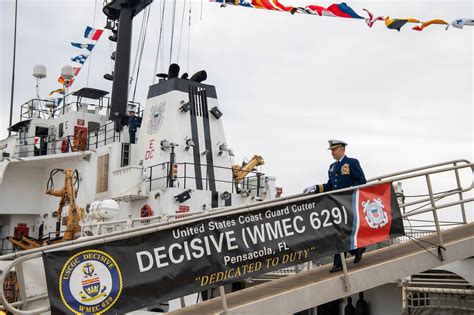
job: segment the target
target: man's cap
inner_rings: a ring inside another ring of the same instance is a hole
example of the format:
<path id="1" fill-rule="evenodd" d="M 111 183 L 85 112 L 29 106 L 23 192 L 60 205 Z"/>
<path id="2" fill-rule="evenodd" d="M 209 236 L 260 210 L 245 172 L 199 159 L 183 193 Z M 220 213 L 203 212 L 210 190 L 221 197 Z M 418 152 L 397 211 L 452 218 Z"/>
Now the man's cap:
<path id="1" fill-rule="evenodd" d="M 343 141 L 339 140 L 331 139 L 332 140 L 328 140 L 329 146 L 328 150 L 330 150 L 334 149 L 338 147 L 343 147 L 347 146 L 347 143 Z"/>

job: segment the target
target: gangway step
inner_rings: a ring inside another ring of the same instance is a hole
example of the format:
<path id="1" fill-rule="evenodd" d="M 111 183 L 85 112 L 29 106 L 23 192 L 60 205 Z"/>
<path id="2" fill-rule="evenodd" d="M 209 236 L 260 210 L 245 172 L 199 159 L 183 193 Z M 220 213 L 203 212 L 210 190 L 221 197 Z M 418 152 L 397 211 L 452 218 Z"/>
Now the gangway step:
<path id="1" fill-rule="evenodd" d="M 447 230 L 442 232 L 446 251 L 444 262 L 438 258 L 438 247 L 431 245 L 437 243 L 437 233 L 420 239 L 379 249 L 365 254 L 360 264 L 353 264 L 351 258 L 347 259 L 349 288 L 345 290 L 342 272 L 329 274 L 330 264 L 320 268 L 275 280 L 232 293 L 226 294 L 226 299 L 228 310 L 225 314 L 290 314 L 317 306 L 325 303 L 388 283 L 392 283 L 404 277 L 438 267 L 448 263 L 474 256 L 474 222 Z M 221 297 L 217 297 L 170 313 L 174 315 L 191 314 L 223 314 Z M 421 244 L 430 251 L 422 248 Z"/>

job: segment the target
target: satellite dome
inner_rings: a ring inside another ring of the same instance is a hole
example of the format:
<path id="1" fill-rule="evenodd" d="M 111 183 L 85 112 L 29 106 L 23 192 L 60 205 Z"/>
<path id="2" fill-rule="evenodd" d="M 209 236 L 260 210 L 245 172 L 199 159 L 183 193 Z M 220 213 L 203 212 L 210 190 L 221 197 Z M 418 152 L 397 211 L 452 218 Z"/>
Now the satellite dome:
<path id="1" fill-rule="evenodd" d="M 36 64 L 38 65 L 34 65 L 33 70 L 33 77 L 40 79 L 45 78 L 47 75 L 47 71 L 45 66 L 41 64 Z"/>

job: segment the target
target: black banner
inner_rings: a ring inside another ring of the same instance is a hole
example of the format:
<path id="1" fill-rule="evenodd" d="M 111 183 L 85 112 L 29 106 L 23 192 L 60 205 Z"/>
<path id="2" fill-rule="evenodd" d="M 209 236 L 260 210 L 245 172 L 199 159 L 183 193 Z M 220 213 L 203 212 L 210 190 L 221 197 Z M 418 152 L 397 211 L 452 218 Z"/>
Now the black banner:
<path id="1" fill-rule="evenodd" d="M 145 307 L 192 293 L 254 276 L 381 241 L 404 234 L 402 219 L 391 184 L 383 184 L 358 190 L 313 197 L 305 200 L 232 215 L 224 215 L 141 236 L 72 251 L 45 252 L 43 256 L 52 313 L 121 313 Z"/>

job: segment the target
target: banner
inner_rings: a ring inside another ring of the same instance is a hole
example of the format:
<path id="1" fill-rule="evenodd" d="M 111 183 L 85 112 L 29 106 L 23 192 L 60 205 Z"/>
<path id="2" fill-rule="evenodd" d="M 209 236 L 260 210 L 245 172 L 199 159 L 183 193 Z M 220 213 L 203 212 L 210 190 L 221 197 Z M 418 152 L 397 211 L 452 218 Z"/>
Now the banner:
<path id="1" fill-rule="evenodd" d="M 392 186 L 388 183 L 353 191 L 334 193 L 321 196 L 315 195 L 303 200 L 230 215 L 222 215 L 141 236 L 70 251 L 46 252 L 43 256 L 52 313 L 121 313 L 145 307 L 192 293 L 255 276 L 318 258 L 379 242 L 404 234 L 402 219 Z"/>

